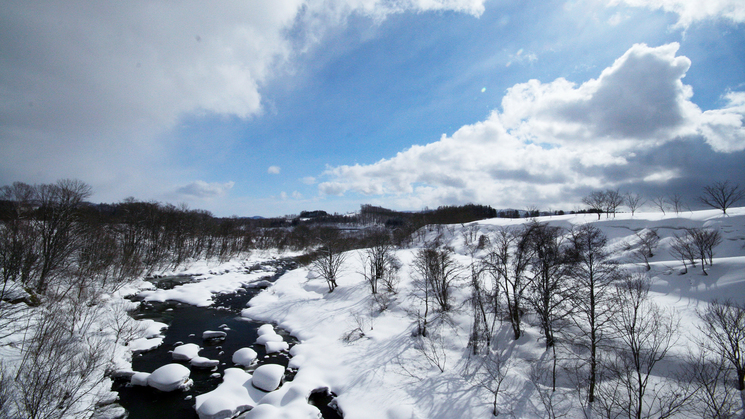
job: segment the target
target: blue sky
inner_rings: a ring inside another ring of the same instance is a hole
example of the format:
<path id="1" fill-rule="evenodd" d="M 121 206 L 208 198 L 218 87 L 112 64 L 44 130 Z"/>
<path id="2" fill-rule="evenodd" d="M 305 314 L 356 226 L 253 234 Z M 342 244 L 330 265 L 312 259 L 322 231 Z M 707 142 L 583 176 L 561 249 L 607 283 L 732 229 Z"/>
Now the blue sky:
<path id="1" fill-rule="evenodd" d="M 116 202 L 126 197 L 186 204 L 222 215 L 273 216 L 315 209 L 346 213 L 366 202 L 404 210 L 474 202 L 498 207 L 574 209 L 590 189 L 613 188 L 655 196 L 680 192 L 693 205 L 702 185 L 714 180 L 745 180 L 745 5 L 735 0 L 710 1 L 705 11 L 695 1 L 663 0 L 520 2 L 468 0 L 342 0 L 326 1 L 280 0 L 221 3 L 217 6 L 194 2 L 179 4 L 136 2 L 11 2 L 0 14 L 0 120 L 0 184 L 50 182 L 71 176 L 92 184 L 95 202 Z"/>

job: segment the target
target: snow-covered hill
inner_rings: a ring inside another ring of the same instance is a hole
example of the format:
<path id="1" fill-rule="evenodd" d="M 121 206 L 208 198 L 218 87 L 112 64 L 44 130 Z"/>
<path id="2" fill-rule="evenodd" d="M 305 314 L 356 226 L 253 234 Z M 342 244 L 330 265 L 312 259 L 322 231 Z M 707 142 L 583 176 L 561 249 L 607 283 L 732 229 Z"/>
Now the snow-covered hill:
<path id="1" fill-rule="evenodd" d="M 293 366 L 299 367 L 297 377 L 278 391 L 290 393 L 301 388 L 309 389 L 327 386 L 338 395 L 338 403 L 347 418 L 418 418 L 491 417 L 493 393 L 484 379 L 483 363 L 467 348 L 472 321 L 467 270 L 454 292 L 455 308 L 426 341 L 415 337 L 415 274 L 411 266 L 418 248 L 396 249 L 396 255 L 402 263 L 398 292 L 389 299 L 384 310 L 375 302 L 363 277 L 363 251 L 350 251 L 337 289 L 330 294 L 324 281 L 302 268 L 287 273 L 272 286 L 253 299 L 242 315 L 255 319 L 275 323 L 299 338 L 301 342 L 292 349 Z M 608 236 L 608 248 L 623 268 L 636 272 L 645 272 L 651 280 L 651 300 L 660 306 L 674 311 L 680 319 L 679 338 L 663 364 L 659 363 L 652 375 L 663 381 L 680 366 L 691 337 L 698 333 L 696 311 L 713 299 L 732 299 L 745 304 L 745 208 L 732 208 L 726 217 L 714 210 L 662 215 L 657 213 L 618 214 L 613 218 L 597 218 L 595 214 L 540 217 L 536 220 L 567 229 L 590 222 Z M 526 314 L 524 336 L 514 342 L 507 321 L 495 331 L 494 346 L 505 354 L 506 376 L 497 400 L 498 410 L 504 415 L 522 418 L 549 417 L 541 396 L 551 395 L 553 408 L 569 417 L 582 417 L 581 402 L 571 381 L 572 370 L 560 370 L 557 375 L 557 393 L 548 392 L 545 377 L 540 377 L 535 366 L 546 364 L 551 359 L 534 318 Z M 685 273 L 683 264 L 670 254 L 673 239 L 693 227 L 719 230 L 724 240 L 714 249 L 713 266 L 707 268 L 708 275 L 703 274 L 699 265 Z M 524 224 L 526 220 L 490 219 L 464 226 L 458 225 L 423 230 L 419 244 L 440 234 L 441 241 L 454 249 L 457 261 L 465 268 L 473 261 L 463 237 L 466 229 L 488 236 L 500 228 Z M 653 228 L 661 237 L 647 272 L 645 264 L 632 255 L 639 244 L 638 232 Z M 561 360 L 568 342 L 562 337 L 557 351 Z M 300 417 L 288 406 L 283 417 Z"/>

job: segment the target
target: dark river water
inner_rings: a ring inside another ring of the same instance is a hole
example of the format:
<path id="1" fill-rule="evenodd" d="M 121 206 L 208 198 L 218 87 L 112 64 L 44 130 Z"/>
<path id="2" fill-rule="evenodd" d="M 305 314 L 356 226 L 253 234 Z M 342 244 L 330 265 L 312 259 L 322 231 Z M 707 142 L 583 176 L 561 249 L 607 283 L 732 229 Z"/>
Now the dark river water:
<path id="1" fill-rule="evenodd" d="M 131 386 L 122 380 L 115 381 L 113 389 L 119 393 L 120 403 L 129 413 L 129 419 L 198 419 L 194 406 L 196 396 L 213 390 L 221 383 L 224 370 L 235 366 L 232 362 L 232 354 L 242 347 L 250 347 L 258 353 L 259 365 L 271 363 L 287 366 L 289 359 L 286 353 L 266 355 L 264 345 L 255 345 L 258 327 L 265 323 L 252 321 L 240 316 L 240 312 L 261 289 L 249 285 L 232 294 L 213 296 L 215 303 L 210 307 L 197 307 L 173 301 L 167 301 L 163 303 L 141 302 L 140 307 L 130 314 L 137 319 L 151 319 L 168 324 L 163 343 L 159 348 L 133 356 L 132 367 L 134 371 L 151 372 L 164 365 L 175 362 L 170 352 L 179 344 L 194 343 L 203 348 L 198 355 L 221 361 L 217 369 L 203 369 L 190 367 L 193 386 L 185 391 L 162 392 L 150 387 Z M 321 409 L 325 419 L 342 418 L 324 405 L 331 399 L 315 396 L 310 400 Z M 202 333 L 208 330 L 227 332 L 225 340 L 214 342 L 202 341 Z M 159 288 L 167 288 L 196 279 L 187 277 L 175 277 L 162 280 L 157 284 Z M 279 260 L 277 273 L 263 278 L 265 286 L 277 279 L 293 263 Z M 292 347 L 297 341 L 281 329 L 275 329 Z M 284 380 L 290 381 L 295 373 L 288 370 Z M 189 362 L 181 362 L 187 366 Z"/>

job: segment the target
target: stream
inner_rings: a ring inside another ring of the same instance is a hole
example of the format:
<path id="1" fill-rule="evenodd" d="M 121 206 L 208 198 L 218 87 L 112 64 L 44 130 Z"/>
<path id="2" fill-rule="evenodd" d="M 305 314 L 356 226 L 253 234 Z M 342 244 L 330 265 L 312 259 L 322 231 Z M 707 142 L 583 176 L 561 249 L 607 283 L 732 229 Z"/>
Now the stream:
<path id="1" fill-rule="evenodd" d="M 232 356 L 235 351 L 246 346 L 256 350 L 258 363 L 250 368 L 249 373 L 262 364 L 280 364 L 286 367 L 290 359 L 286 352 L 267 355 L 264 346 L 253 344 L 258 337 L 257 330 L 263 323 L 241 317 L 239 312 L 247 306 L 248 301 L 281 276 L 287 270 L 295 267 L 294 261 L 278 260 L 273 263 L 277 271 L 242 287 L 235 293 L 212 296 L 214 303 L 211 307 L 197 307 L 175 301 L 157 302 L 140 301 L 139 308 L 129 314 L 136 319 L 151 319 L 168 324 L 162 345 L 156 349 L 132 356 L 132 367 L 134 371 L 151 372 L 164 365 L 175 362 L 170 352 L 176 346 L 192 342 L 203 348 L 198 355 L 221 361 L 215 369 L 204 369 L 190 367 L 193 386 L 185 391 L 162 392 L 150 387 L 132 386 L 125 380 L 115 380 L 113 390 L 119 392 L 119 404 L 129 412 L 128 419 L 199 419 L 194 407 L 196 396 L 214 390 L 222 381 L 222 376 L 226 368 L 234 367 Z M 167 289 L 189 282 L 198 281 L 199 277 L 177 276 L 151 280 L 158 288 Z M 314 394 L 310 402 L 320 409 L 325 419 L 341 419 L 340 415 L 325 405 L 332 399 Z M 202 333 L 207 330 L 227 332 L 227 336 L 223 341 L 202 341 Z M 298 341 L 285 331 L 274 328 L 291 347 Z M 287 369 L 284 380 L 291 381 L 295 372 Z"/>

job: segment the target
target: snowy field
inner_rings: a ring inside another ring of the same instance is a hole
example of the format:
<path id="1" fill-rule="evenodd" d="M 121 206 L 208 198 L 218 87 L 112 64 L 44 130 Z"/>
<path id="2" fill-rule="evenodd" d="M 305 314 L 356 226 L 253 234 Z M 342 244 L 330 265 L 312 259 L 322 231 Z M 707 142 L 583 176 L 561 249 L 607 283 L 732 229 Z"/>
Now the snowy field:
<path id="1" fill-rule="evenodd" d="M 384 311 L 375 308 L 369 288 L 363 279 L 360 252 L 350 252 L 336 290 L 330 294 L 323 279 L 314 277 L 305 267 L 286 274 L 271 287 L 252 300 L 243 316 L 274 323 L 295 335 L 301 342 L 292 349 L 293 364 L 300 368 L 294 382 L 286 384 L 281 391 L 290 392 L 325 386 L 338 394 L 338 403 L 347 418 L 418 418 L 491 417 L 493 395 L 481 385 L 467 347 L 472 320 L 467 303 L 469 292 L 465 286 L 467 273 L 456 293 L 456 306 L 462 308 L 451 314 L 449 322 L 439 328 L 439 361 L 428 360 L 412 335 L 415 328 L 412 312 L 414 285 L 411 263 L 417 248 L 396 251 L 402 263 L 398 292 Z M 663 215 L 656 213 L 619 214 L 614 218 L 579 215 L 540 217 L 539 221 L 566 228 L 591 222 L 608 236 L 610 248 L 619 249 L 619 261 L 628 269 L 644 272 L 643 264 L 628 255 L 638 240 L 636 233 L 645 228 L 656 228 L 661 239 L 650 261 L 651 299 L 661 306 L 673 309 L 680 318 L 680 338 L 670 356 L 683 353 L 691 335 L 696 334 L 697 310 L 712 299 L 732 298 L 742 303 L 745 299 L 745 208 L 734 208 L 725 216 L 715 210 Z M 531 366 L 549 357 L 540 332 L 528 315 L 525 335 L 517 341 L 511 341 L 510 326 L 506 323 L 496 332 L 497 345 L 510 353 L 510 368 L 498 399 L 498 410 L 506 417 L 529 418 L 547 417 L 535 380 L 531 380 Z M 707 267 L 708 275 L 704 276 L 699 268 L 692 268 L 684 275 L 682 263 L 671 256 L 669 247 L 674 234 L 681 235 L 687 227 L 718 228 L 724 239 L 715 249 L 713 266 Z M 554 396 L 557 412 L 570 417 L 582 417 L 575 391 L 560 374 L 557 392 Z M 445 241 L 455 249 L 459 261 L 464 267 L 471 263 L 461 232 L 462 225 L 440 229 Z M 492 219 L 475 223 L 483 235 L 500 227 L 521 224 L 526 220 Z M 282 417 L 309 417 L 287 405 Z M 658 364 L 656 374 L 665 375 L 664 364 Z"/>
<path id="2" fill-rule="evenodd" d="M 489 236 L 506 227 L 518 227 L 529 221 L 524 219 L 490 219 L 470 224 L 423 228 L 408 248 L 394 250 L 400 264 L 396 292 L 376 301 L 363 275 L 365 249 L 347 252 L 336 290 L 329 294 L 326 282 L 308 267 L 291 270 L 250 301 L 242 316 L 287 330 L 301 342 L 290 349 L 290 367 L 298 371 L 292 382 L 280 382 L 282 372 L 266 368 L 251 374 L 240 367 L 251 363 L 251 351 L 234 355 L 235 368 L 228 369 L 218 390 L 194 398 L 202 419 L 228 418 L 249 407 L 254 408 L 240 418 L 317 418 L 320 411 L 306 402 L 312 390 L 326 387 L 339 396 L 335 400 L 346 418 L 426 419 L 492 416 L 494 393 L 485 379 L 481 355 L 473 355 L 468 345 L 473 322 L 468 267 L 487 250 L 469 252 L 464 233 Z M 731 299 L 745 303 L 745 208 L 731 208 L 726 216 L 715 210 L 663 215 L 658 213 L 619 214 L 598 220 L 595 214 L 539 217 L 537 221 L 568 230 L 590 222 L 605 234 L 614 259 L 626 270 L 645 273 L 651 279 L 650 300 L 674 313 L 681 322 L 674 347 L 652 373 L 653 379 L 663 383 L 687 353 L 697 351 L 692 339 L 699 335 L 697 310 L 702 310 L 712 299 Z M 498 324 L 494 332 L 492 349 L 505 355 L 504 381 L 497 396 L 498 417 L 547 418 L 545 396 L 550 394 L 546 375 L 536 376 L 536 366 L 549 365 L 552 358 L 535 317 L 529 314 L 523 317 L 524 336 L 514 341 L 509 321 Z M 137 293 L 147 301 L 175 300 L 198 306 L 211 306 L 213 295 L 232 292 L 273 272 L 267 261 L 291 255 L 272 252 L 255 253 L 250 258 L 222 263 L 202 261 L 163 275 L 194 275 L 200 280 L 164 291 L 143 280 L 102 300 L 103 306 L 120 313 L 135 306 L 123 297 Z M 453 308 L 447 316 L 433 316 L 432 331 L 426 340 L 416 336 L 419 301 L 414 260 L 422 245 L 436 237 L 454 250 L 454 258 L 463 269 L 453 289 Z M 713 266 L 706 266 L 708 275 L 703 275 L 700 264 L 685 271 L 683 263 L 670 254 L 674 237 L 683 235 L 687 227 L 719 230 L 723 241 L 714 248 Z M 132 352 L 149 350 L 161 344 L 164 324 L 143 320 L 125 342 L 117 344 L 115 370 L 131 371 Z M 557 417 L 583 417 L 582 402 L 571 379 L 572 370 L 560 369 L 551 403 Z M 171 367 L 155 377 L 136 373 L 131 383 L 171 389 L 188 383 L 188 368 Z M 647 268 L 645 263 L 633 254 L 639 246 L 638 233 L 653 228 L 661 237 Z M 282 351 L 286 345 L 269 325 L 260 331 L 262 343 Z M 561 367 L 569 364 L 562 357 L 569 343 L 566 337 L 559 335 L 557 349 Z M 14 362 L 15 353 L 11 344 L 2 352 L 3 362 Z M 108 379 L 89 397 L 99 397 L 111 387 Z M 116 417 L 122 410 L 113 408 L 98 417 Z"/>

